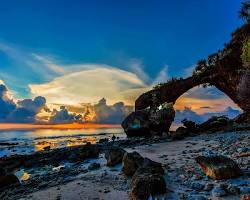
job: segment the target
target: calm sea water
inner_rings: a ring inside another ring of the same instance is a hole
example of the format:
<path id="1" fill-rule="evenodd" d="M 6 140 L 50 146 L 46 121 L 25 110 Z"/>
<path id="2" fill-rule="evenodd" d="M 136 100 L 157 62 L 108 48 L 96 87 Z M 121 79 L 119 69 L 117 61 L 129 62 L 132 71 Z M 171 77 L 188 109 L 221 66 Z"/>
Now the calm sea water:
<path id="1" fill-rule="evenodd" d="M 127 137 L 121 128 L 110 128 L 106 129 L 92 129 L 70 130 L 49 130 L 41 129 L 43 130 L 21 131 L 0 131 L 0 143 L 6 142 L 9 143 L 19 143 L 15 145 L 0 145 L 0 157 L 7 156 L 15 154 L 28 154 L 37 151 L 42 151 L 47 148 L 51 149 L 64 147 L 69 146 L 74 146 L 84 144 L 88 142 L 95 143 L 102 138 L 107 138 L 111 139 L 113 134 L 120 139 Z"/>

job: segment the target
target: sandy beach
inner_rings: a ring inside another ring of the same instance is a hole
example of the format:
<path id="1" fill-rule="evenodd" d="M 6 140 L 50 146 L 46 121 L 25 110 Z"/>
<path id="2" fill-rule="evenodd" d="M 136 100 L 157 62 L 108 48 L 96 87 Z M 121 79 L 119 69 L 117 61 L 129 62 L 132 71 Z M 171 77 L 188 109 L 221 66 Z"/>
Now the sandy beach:
<path id="1" fill-rule="evenodd" d="M 234 132 L 218 133 L 186 138 L 180 141 L 176 141 L 147 144 L 124 149 L 129 152 L 136 151 L 145 157 L 149 158 L 154 161 L 162 163 L 165 169 L 165 178 L 167 185 L 167 193 L 159 197 L 161 199 L 224 199 L 235 200 L 240 199 L 240 194 L 228 194 L 222 197 L 215 197 L 212 188 L 211 191 L 206 189 L 207 185 L 213 185 L 214 188 L 219 187 L 224 184 L 237 186 L 242 193 L 250 189 L 249 165 L 250 157 L 240 157 L 244 147 L 249 149 L 250 137 L 249 131 L 242 131 L 240 132 Z M 71 199 L 75 200 L 86 199 L 119 199 L 124 200 L 129 199 L 131 180 L 122 173 L 120 164 L 114 167 L 107 167 L 105 158 L 102 153 L 98 159 L 90 159 L 83 162 L 81 171 L 78 170 L 76 174 L 66 177 L 63 182 L 58 181 L 54 187 L 50 178 L 38 191 L 32 190 L 20 193 L 14 194 L 15 199 L 53 200 L 64 199 Z M 234 179 L 215 181 L 206 177 L 197 164 L 194 159 L 199 155 L 214 154 L 218 154 L 225 155 L 231 158 L 239 164 L 242 169 L 246 172 L 244 176 Z M 91 163 L 100 163 L 101 167 L 93 171 L 86 170 Z M 60 172 L 58 172 L 56 180 L 59 180 Z M 202 188 L 196 188 L 196 184 L 200 184 Z"/>

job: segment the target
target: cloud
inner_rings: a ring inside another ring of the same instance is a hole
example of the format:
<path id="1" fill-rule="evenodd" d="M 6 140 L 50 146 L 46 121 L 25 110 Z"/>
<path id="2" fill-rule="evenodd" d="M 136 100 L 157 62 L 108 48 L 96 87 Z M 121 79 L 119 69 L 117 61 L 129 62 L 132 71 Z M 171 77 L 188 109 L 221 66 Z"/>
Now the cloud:
<path id="1" fill-rule="evenodd" d="M 83 122 L 82 115 L 73 113 L 74 114 L 69 113 L 65 106 L 61 106 L 59 111 L 58 111 L 54 109 L 52 113 L 51 117 L 50 117 L 48 122 L 51 123 L 55 124 L 70 123 L 78 122 L 79 123 Z"/>
<path id="2" fill-rule="evenodd" d="M 8 94 L 8 90 L 6 86 L 2 84 L 0 86 L 0 106 L 1 110 L 0 115 L 0 121 L 5 121 L 12 112 L 16 109 L 16 105 L 12 99 L 11 100 Z"/>
<path id="3" fill-rule="evenodd" d="M 146 91 L 150 89 L 138 76 L 133 73 L 106 65 L 89 65 L 81 65 L 82 69 L 79 71 L 66 74 L 62 76 L 56 78 L 50 82 L 42 84 L 30 84 L 29 87 L 32 95 L 34 96 L 41 95 L 45 97 L 49 103 L 65 104 L 69 104 L 74 105 L 82 102 L 86 102 L 91 103 L 96 102 L 102 97 L 107 98 L 109 103 L 113 104 L 119 101 L 123 101 L 125 104 L 132 105 L 134 104 L 135 97 Z"/>
<path id="4" fill-rule="evenodd" d="M 182 110 L 176 110 L 176 113 L 174 123 L 179 124 L 181 124 L 181 122 L 183 119 L 187 119 L 193 121 L 194 121 L 197 123 L 201 123 L 206 121 L 213 116 L 220 116 L 225 115 L 232 119 L 233 118 L 234 118 L 241 113 L 241 111 L 233 108 L 229 106 L 226 109 L 220 112 L 206 112 L 202 114 L 198 114 L 191 109 L 192 108 L 185 107 L 185 109 L 181 111 Z"/>
<path id="5" fill-rule="evenodd" d="M 46 105 L 46 101 L 44 97 L 38 97 L 34 98 L 34 100 L 30 99 L 26 99 L 17 101 L 17 103 L 16 103 L 10 98 L 8 88 L 4 85 L 0 85 L 0 106 L 1 110 L 0 115 L 0 122 L 11 122 L 28 123 L 32 123 L 36 121 L 36 115 L 43 109 L 47 109 Z"/>
<path id="6" fill-rule="evenodd" d="M 133 107 L 125 106 L 123 102 L 118 102 L 111 106 L 108 106 L 106 101 L 107 100 L 103 98 L 95 105 L 94 106 L 94 111 L 96 115 L 96 119 L 95 119 L 97 123 L 105 123 L 116 124 L 120 124 L 131 111 L 132 113 Z"/>
<path id="7" fill-rule="evenodd" d="M 157 84 L 166 82 L 168 79 L 168 66 L 164 66 L 161 70 L 158 75 L 153 82 L 152 86 L 153 86 Z"/>
<path id="8" fill-rule="evenodd" d="M 149 78 L 148 74 L 146 74 L 143 68 L 143 66 L 142 61 L 141 61 L 137 59 L 132 59 L 129 64 L 131 71 L 132 72 L 135 74 L 145 82 L 147 83 L 150 82 L 150 76 Z"/>
<path id="9" fill-rule="evenodd" d="M 192 76 L 193 72 L 195 69 L 196 65 L 192 65 L 192 66 L 185 68 L 184 71 L 183 77 L 187 77 Z"/>
<path id="10" fill-rule="evenodd" d="M 4 85 L 4 81 L 0 79 L 0 85 Z"/>
<path id="11" fill-rule="evenodd" d="M 39 61 L 49 68 L 49 69 L 59 75 L 64 74 L 66 72 L 64 68 L 56 64 L 53 64 L 55 63 L 51 61 L 51 58 L 47 58 L 41 55 L 39 55 L 35 53 L 33 53 L 32 56 Z"/>
<path id="12" fill-rule="evenodd" d="M 61 106 L 60 111 L 55 110 L 53 111 L 49 121 L 51 123 L 62 123 L 83 122 L 89 122 L 115 124 L 119 124 L 124 120 L 126 116 L 134 110 L 134 108 L 135 107 L 126 105 L 122 102 L 118 102 L 112 105 L 107 105 L 107 102 L 105 98 L 101 98 L 96 104 L 83 104 L 76 106 L 69 105 L 65 105 Z M 77 119 L 76 120 L 75 116 L 79 116 L 80 114 L 81 118 Z"/>
<path id="13" fill-rule="evenodd" d="M 52 62 L 52 58 L 47 56 L 43 56 L 39 54 L 33 52 L 27 51 L 27 50 L 11 44 L 1 41 L 0 42 L 0 51 L 2 52 L 11 59 L 14 63 L 17 70 L 22 71 L 26 69 L 30 71 L 26 71 L 25 75 L 30 74 L 34 76 L 39 79 L 46 80 L 50 80 L 56 76 L 60 75 L 64 72 L 63 68 L 57 65 Z"/>
<path id="14" fill-rule="evenodd" d="M 198 115 L 196 112 L 192 111 L 192 109 L 188 107 L 185 107 L 184 110 L 176 110 L 175 118 L 174 122 L 178 124 L 180 124 L 183 119 L 191 120 L 197 122 L 197 123 L 201 123 L 202 121 L 201 115 Z"/>
<path id="15" fill-rule="evenodd" d="M 190 97 L 200 99 L 221 99 L 225 97 L 225 94 L 214 87 L 208 87 L 204 88 L 201 86 L 197 86 L 199 87 L 196 87 L 192 89 L 185 93 L 185 94 L 186 97 Z"/>

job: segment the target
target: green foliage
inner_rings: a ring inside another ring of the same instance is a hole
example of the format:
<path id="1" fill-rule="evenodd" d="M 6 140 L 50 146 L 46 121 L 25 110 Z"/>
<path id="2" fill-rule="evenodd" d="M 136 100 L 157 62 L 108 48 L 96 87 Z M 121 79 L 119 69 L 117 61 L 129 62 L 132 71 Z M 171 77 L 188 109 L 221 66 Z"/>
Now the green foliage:
<path id="1" fill-rule="evenodd" d="M 245 41 L 243 45 L 241 59 L 242 57 L 242 63 L 243 61 L 244 67 L 247 67 L 245 68 L 250 69 L 250 38 L 249 38 L 246 40 Z"/>
<path id="2" fill-rule="evenodd" d="M 249 22 L 250 20 L 250 2 L 249 0 L 245 0 L 245 1 L 241 3 L 241 11 L 240 9 L 239 14 L 240 18 L 241 18 L 246 21 Z"/>
<path id="3" fill-rule="evenodd" d="M 166 86 L 171 85 L 178 81 L 179 80 L 181 80 L 174 77 L 171 78 L 171 79 L 164 83 L 159 83 L 154 86 L 153 89 L 158 89 L 162 87 L 162 86 Z"/>

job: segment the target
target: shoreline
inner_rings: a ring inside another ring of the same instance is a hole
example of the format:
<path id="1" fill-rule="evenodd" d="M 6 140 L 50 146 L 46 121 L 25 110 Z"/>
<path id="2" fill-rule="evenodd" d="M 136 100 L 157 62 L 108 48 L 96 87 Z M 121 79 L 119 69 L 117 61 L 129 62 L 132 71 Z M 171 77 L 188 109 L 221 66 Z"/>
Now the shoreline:
<path id="1" fill-rule="evenodd" d="M 91 158 L 74 163 L 67 168 L 67 164 L 61 169 L 57 167 L 51 168 L 46 175 L 33 175 L 28 181 L 23 181 L 21 186 L 4 191 L 2 199 L 23 199 L 46 200 L 49 195 L 51 200 L 61 199 L 65 199 L 70 196 L 74 199 L 114 199 L 118 197 L 125 200 L 129 199 L 131 180 L 121 173 L 121 165 L 110 167 L 106 166 L 106 161 L 103 154 L 103 150 L 114 144 L 123 148 L 128 152 L 136 151 L 142 155 L 162 164 L 165 166 L 165 176 L 168 191 L 164 197 L 171 200 L 180 199 L 181 196 L 187 196 L 191 194 L 195 197 L 200 196 L 209 197 L 213 194 L 203 190 L 198 190 L 193 188 L 197 182 L 205 185 L 212 184 L 216 187 L 222 184 L 230 185 L 232 180 L 234 180 L 238 183 L 247 182 L 245 186 L 236 186 L 241 189 L 250 188 L 250 176 L 246 175 L 237 179 L 214 181 L 206 178 L 195 161 L 195 156 L 207 154 L 214 152 L 228 156 L 238 162 L 242 168 L 249 170 L 247 163 L 250 157 L 238 157 L 244 146 L 249 148 L 250 136 L 250 131 L 240 131 L 236 132 L 232 131 L 230 132 L 219 132 L 211 134 L 203 134 L 175 141 L 171 141 L 166 138 L 135 138 L 116 141 L 97 145 L 101 146 L 102 150 L 98 158 Z M 95 171 L 88 170 L 88 166 L 92 163 L 100 163 L 101 167 Z M 239 194 L 229 195 L 222 199 L 233 200 L 239 200 Z M 57 155 L 55 150 L 40 153 L 40 155 L 51 154 Z M 72 152 L 82 147 L 64 148 Z M 28 172 L 36 171 L 39 167 Z"/>
<path id="2" fill-rule="evenodd" d="M 119 124 L 96 124 L 92 123 L 80 124 L 75 123 L 71 124 L 28 124 L 4 123 L 0 123 L 0 131 L 9 131 L 16 130 L 20 131 L 31 130 L 47 129 L 62 130 L 72 130 L 91 129 L 100 129 L 117 128 L 121 128 L 121 125 Z"/>

